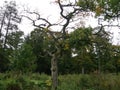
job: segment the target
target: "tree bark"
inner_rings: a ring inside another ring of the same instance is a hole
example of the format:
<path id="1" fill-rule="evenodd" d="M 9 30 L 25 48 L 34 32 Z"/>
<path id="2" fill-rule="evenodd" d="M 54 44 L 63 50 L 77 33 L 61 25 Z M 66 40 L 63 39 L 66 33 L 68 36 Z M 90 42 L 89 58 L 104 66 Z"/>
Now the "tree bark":
<path id="1" fill-rule="evenodd" d="M 0 33 L 0 39 L 2 35 L 2 29 L 4 24 L 5 18 L 5 14 L 4 12 L 3 17 L 1 22 Z"/>
<path id="2" fill-rule="evenodd" d="M 60 56 L 60 49 L 56 46 L 55 45 L 56 51 L 53 53 L 48 52 L 51 57 L 52 55 L 51 62 L 51 72 L 52 86 L 52 90 L 57 90 L 58 82 L 58 60 Z"/>
<path id="3" fill-rule="evenodd" d="M 11 14 L 10 17 L 9 17 L 7 26 L 6 31 L 4 44 L 4 48 L 6 48 L 6 46 L 8 34 L 9 29 L 10 25 L 11 21 L 10 23 L 11 19 Z"/>
<path id="4" fill-rule="evenodd" d="M 82 69 L 82 74 L 85 74 L 85 71 L 83 66 Z"/>
<path id="5" fill-rule="evenodd" d="M 53 56 L 51 60 L 51 70 L 52 84 L 52 90 L 57 90 L 58 82 L 58 71 L 57 58 L 56 54 L 53 54 Z"/>

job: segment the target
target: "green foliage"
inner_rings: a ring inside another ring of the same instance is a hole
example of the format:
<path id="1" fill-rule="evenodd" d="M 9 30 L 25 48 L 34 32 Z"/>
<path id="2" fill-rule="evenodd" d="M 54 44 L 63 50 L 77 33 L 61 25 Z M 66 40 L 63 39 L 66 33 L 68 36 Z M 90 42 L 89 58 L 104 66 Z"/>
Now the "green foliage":
<path id="1" fill-rule="evenodd" d="M 3 48 L 0 48 L 0 72 L 2 72 L 6 71 L 9 67 L 9 63 L 10 63 L 6 53 L 5 52 Z"/>
<path id="2" fill-rule="evenodd" d="M 94 10 L 95 6 L 96 8 L 95 0 L 78 0 L 77 5 L 84 9 L 85 10 Z"/>
<path id="3" fill-rule="evenodd" d="M 118 79 L 117 79 L 119 76 L 112 75 L 108 74 L 109 75 L 68 75 L 60 76 L 59 78 L 60 82 L 59 80 L 58 90 L 62 90 L 60 89 L 65 90 L 119 90 L 119 87 L 120 83 Z M 116 80 L 118 81 L 116 84 Z"/>
<path id="4" fill-rule="evenodd" d="M 70 34 L 70 40 L 69 38 L 70 44 L 74 45 L 74 47 L 79 48 L 81 46 L 85 46 L 86 44 L 86 46 L 90 44 L 91 42 L 89 41 L 92 41 L 92 30 L 93 32 L 92 28 L 79 28 L 77 29 L 73 32 Z"/>
<path id="5" fill-rule="evenodd" d="M 114 15 L 115 14 L 119 14 L 120 9 L 119 5 L 120 7 L 120 1 L 118 0 L 110 0 L 110 7 Z"/>
<path id="6" fill-rule="evenodd" d="M 82 8 L 84 9 L 82 10 L 88 10 L 93 12 L 97 15 L 95 16 L 102 16 L 100 15 L 104 16 L 105 19 L 111 19 L 115 17 L 119 17 L 120 6 L 119 8 L 120 4 L 120 1 L 118 0 L 78 0 L 78 1 L 77 5 L 81 7 Z"/>
<path id="7" fill-rule="evenodd" d="M 60 74 L 71 73 L 81 73 L 81 69 L 85 69 L 86 73 L 89 73 L 97 69 L 101 70 L 101 71 L 105 72 L 109 71 L 110 72 L 114 72 L 118 73 L 120 71 L 120 67 L 119 52 L 115 51 L 115 54 L 117 52 L 117 56 L 113 55 L 114 50 L 120 50 L 118 48 L 113 50 L 111 50 L 111 43 L 109 43 L 109 33 L 107 32 L 103 29 L 100 30 L 100 28 L 98 29 L 96 34 L 92 34 L 97 31 L 95 31 L 91 28 L 79 28 L 75 30 L 71 33 L 70 34 L 66 33 L 66 40 L 61 39 L 63 35 L 62 34 L 61 32 L 49 32 L 49 28 L 41 29 L 36 29 L 31 32 L 22 44 L 22 38 L 23 32 L 21 31 L 16 31 L 18 28 L 16 24 L 18 23 L 14 22 L 14 23 L 9 25 L 11 26 L 7 30 L 6 28 L 8 20 L 12 18 L 11 22 L 13 22 L 14 21 L 18 11 L 14 2 L 11 2 L 5 6 L 6 9 L 1 8 L 1 16 L 2 18 L 5 13 L 5 22 L 5 26 L 1 27 L 0 36 L 0 71 L 10 70 L 8 69 L 15 70 L 25 72 L 29 72 L 36 71 L 41 73 L 42 72 L 46 72 L 44 73 L 50 74 L 50 61 L 51 59 L 49 52 L 53 53 L 57 51 L 56 50 L 55 46 L 59 48 L 61 52 L 60 54 L 61 58 L 58 58 L 58 62 L 59 70 Z M 78 0 L 77 5 L 81 7 L 82 12 L 86 11 L 91 12 L 91 11 L 95 13 L 97 17 L 101 15 L 106 17 L 105 18 L 105 19 L 109 19 L 113 17 L 119 17 L 120 3 L 120 1 L 118 0 Z M 40 83 L 42 82 L 32 80 L 31 83 Z M 5 35 L 2 30 L 6 30 Z M 83 78 L 83 82 L 87 82 Z M 14 12 L 10 11 L 12 10 L 16 12 Z M 18 19 L 21 21 L 21 18 Z M 13 24 L 15 23 L 16 23 L 14 26 Z M 76 56 L 72 55 L 76 54 Z M 8 68 L 9 66 L 10 64 L 10 68 Z M 11 15 L 12 12 L 12 17 Z M 1 37 L 2 34 L 2 39 Z"/>
<path id="8" fill-rule="evenodd" d="M 22 39 L 23 32 L 18 30 L 18 25 L 21 21 L 21 16 L 20 18 L 19 12 L 17 8 L 16 2 L 14 1 L 8 1 L 10 2 L 5 1 L 3 5 L 4 6 L 0 6 L 0 65 L 1 63 L 0 68 L 0 72 L 5 72 L 5 71 L 10 69 L 9 67 L 11 60 L 11 56 L 12 58 L 16 55 L 15 54 L 13 55 L 14 50 L 18 48 L 19 47 L 20 47 Z"/>
<path id="9" fill-rule="evenodd" d="M 111 45 L 109 42 L 109 35 L 103 30 L 102 30 L 98 33 L 95 35 L 93 35 L 93 32 L 96 32 L 91 28 L 78 28 L 73 32 L 69 34 L 68 35 L 69 39 L 68 37 L 64 42 L 62 40 L 58 40 L 61 45 L 61 47 L 59 47 L 61 50 L 61 56 L 58 61 L 59 71 L 60 74 L 73 73 L 81 73 L 83 68 L 85 72 L 85 73 L 89 73 L 98 69 L 99 62 L 99 60 L 101 64 L 100 65 L 102 71 L 106 72 L 110 71 L 111 72 L 115 72 L 116 64 L 112 64 L 115 62 L 111 55 Z M 43 72 L 49 74 L 50 74 L 50 60 L 51 58 L 47 52 L 48 51 L 54 51 L 54 44 L 49 34 L 47 35 L 44 33 L 39 29 L 34 29 L 29 36 L 25 38 L 24 44 L 22 44 L 22 47 L 20 47 L 12 52 L 10 56 L 9 57 L 10 62 L 11 70 L 16 70 L 24 72 L 29 72 L 36 71 L 41 73 Z M 71 55 L 76 54 L 75 58 Z M 55 34 L 56 36 L 58 35 L 56 34 Z"/>
<path id="10" fill-rule="evenodd" d="M 50 82 L 51 83 L 49 76 L 48 76 L 44 74 L 39 75 L 41 74 L 35 74 L 29 73 L 31 74 L 23 75 L 22 74 L 15 72 L 11 72 L 13 73 L 0 74 L 0 79 L 1 77 L 0 82 L 0 90 L 50 90 L 51 86 Z"/>
<path id="11" fill-rule="evenodd" d="M 35 62 L 36 58 L 34 54 L 33 55 L 32 47 L 31 46 L 27 44 L 23 44 L 21 48 L 16 52 L 16 56 L 12 58 L 15 58 L 12 60 L 14 60 L 11 67 L 12 67 L 13 71 L 14 70 L 25 72 L 31 72 L 35 71 L 36 67 L 36 60 Z"/>
<path id="12" fill-rule="evenodd" d="M 71 50 L 73 54 L 76 54 L 76 56 L 72 58 L 75 60 L 76 60 L 76 65 L 79 69 L 80 67 L 81 69 L 80 71 L 78 70 L 79 73 L 82 69 L 83 68 L 87 68 L 86 69 L 89 67 L 93 68 L 92 63 L 93 65 L 93 62 L 91 58 L 92 58 L 92 53 L 91 53 L 93 48 L 92 43 L 93 45 L 93 38 L 92 31 L 94 31 L 90 28 L 78 28 L 78 29 L 71 33 L 70 36 L 69 42 L 72 50 Z"/>
<path id="13" fill-rule="evenodd" d="M 58 89 L 56 90 L 119 90 L 120 86 L 120 75 L 116 76 L 115 74 L 100 74 L 102 75 L 94 74 L 89 75 L 85 74 L 87 75 L 83 75 L 71 74 L 73 75 L 67 74 L 69 75 L 60 75 L 59 78 L 59 82 Z M 0 72 L 0 90 L 51 90 L 51 80 L 50 76 L 48 76 L 44 74 L 39 74 L 35 73 L 23 74 L 15 72 L 8 72 L 10 73 L 1 74 Z"/>
<path id="14" fill-rule="evenodd" d="M 36 29 L 32 31 L 30 35 L 30 36 L 27 37 L 25 41 L 26 41 L 26 43 L 32 47 L 32 51 L 34 54 L 36 58 L 36 71 L 41 73 L 45 72 L 43 73 L 47 73 L 50 74 L 50 57 L 46 51 L 48 51 L 48 50 L 53 48 L 47 46 L 50 46 L 48 45 L 52 46 L 51 39 L 48 37 L 49 35 L 48 36 L 46 32 L 46 34 L 39 29 Z"/>
<path id="15" fill-rule="evenodd" d="M 17 49 L 18 49 L 23 42 L 23 38 L 21 37 L 25 34 L 24 33 L 23 31 L 15 31 L 17 32 L 13 32 L 9 34 L 7 38 L 8 38 L 8 41 L 7 41 L 10 48 L 12 48 L 12 50 Z"/>
<path id="16" fill-rule="evenodd" d="M 10 39 L 9 34 L 13 34 L 12 33 L 17 31 L 18 29 L 18 25 L 21 21 L 21 16 L 20 18 L 19 12 L 17 8 L 16 2 L 14 1 L 7 2 L 7 0 L 2 7 L 0 9 L 1 13 L 0 14 L 0 23 L 1 21 L 0 25 L 1 23 L 0 34 L 0 40 L 2 40 L 3 47 L 5 48 L 9 48 L 12 46 L 9 46 Z M 4 39 L 1 38 L 5 37 L 4 38 Z M 14 39 L 13 37 L 12 39 Z"/>

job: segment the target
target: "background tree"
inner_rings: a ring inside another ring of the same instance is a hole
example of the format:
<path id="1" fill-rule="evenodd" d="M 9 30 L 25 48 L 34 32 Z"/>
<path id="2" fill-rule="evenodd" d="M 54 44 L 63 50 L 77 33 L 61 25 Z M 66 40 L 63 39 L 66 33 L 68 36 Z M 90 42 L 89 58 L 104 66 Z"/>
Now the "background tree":
<path id="1" fill-rule="evenodd" d="M 62 32 L 57 32 L 57 31 L 55 32 L 50 29 L 50 27 L 56 25 L 60 25 L 58 24 L 54 24 L 50 23 L 47 19 L 43 18 L 41 18 L 40 14 L 35 12 L 29 12 L 29 14 L 34 14 L 38 17 L 34 20 L 31 18 L 27 16 L 24 17 L 26 17 L 32 21 L 34 26 L 38 28 L 40 28 L 38 29 L 42 31 L 40 32 L 49 33 L 47 34 L 51 36 L 49 37 L 53 37 L 52 38 L 49 46 L 49 43 L 48 46 L 47 46 L 45 51 L 51 56 L 51 68 L 52 84 L 53 90 L 56 90 L 57 89 L 58 81 L 57 76 L 58 78 L 58 61 L 61 55 L 65 55 L 66 54 L 65 50 L 61 49 L 64 48 L 69 45 L 65 43 L 68 38 L 67 33 L 68 28 L 70 24 L 70 23 L 74 21 L 74 17 L 78 15 L 79 14 L 83 14 L 84 16 L 84 13 L 88 12 L 88 13 L 95 10 L 98 3 L 97 3 L 92 0 L 88 1 L 84 0 L 81 0 L 77 2 L 75 1 L 74 3 L 70 2 L 69 2 L 65 4 L 63 0 L 63 2 L 60 0 L 58 0 L 56 1 L 58 5 L 59 5 L 61 18 L 64 20 L 64 23 L 62 23 L 62 27 L 61 28 L 63 29 L 59 30 Z M 73 8 L 70 11 L 66 12 L 66 8 Z M 37 24 L 36 21 L 41 21 L 44 23 Z M 86 52 L 86 47 L 85 49 L 84 47 L 85 50 L 82 50 Z M 51 46 L 52 50 L 48 48 L 50 48 Z M 85 45 L 84 43 L 83 45 Z"/>
<path id="2" fill-rule="evenodd" d="M 34 29 L 31 33 L 26 39 L 26 43 L 30 45 L 32 48 L 32 50 L 34 54 L 36 57 L 36 63 L 37 65 L 36 72 L 45 73 L 50 74 L 50 58 L 52 58 L 48 55 L 49 54 L 45 52 L 45 50 L 47 47 L 46 46 L 48 45 L 47 41 L 49 42 L 50 40 L 50 38 L 48 38 L 48 36 L 44 33 L 40 31 L 42 30 L 40 30 L 36 28 L 37 29 Z M 47 40 L 48 39 L 49 39 L 49 41 Z"/>
<path id="3" fill-rule="evenodd" d="M 16 5 L 17 4 L 13 1 L 11 1 L 9 2 L 5 1 L 5 5 L 0 8 L 1 13 L 0 14 L 0 48 L 3 50 L 0 52 L 3 57 L 5 57 L 4 59 L 6 58 L 5 62 L 7 62 L 6 64 L 6 68 L 7 66 L 8 68 L 7 63 L 9 63 L 9 60 L 8 62 L 11 52 L 12 54 L 13 48 L 15 49 L 15 47 L 13 45 L 12 41 L 16 39 L 16 37 L 10 37 L 12 33 L 16 33 L 20 31 L 16 31 L 18 30 L 18 23 L 22 22 L 21 21 L 20 15 L 19 17 L 18 15 L 18 11 Z M 18 42 L 16 42 L 17 43 L 16 45 L 18 45 Z M 20 35 L 19 38 L 21 37 Z M 15 45 L 15 43 L 14 44 Z"/>
<path id="4" fill-rule="evenodd" d="M 35 72 L 36 68 L 36 57 L 33 52 L 32 49 L 32 48 L 29 44 L 25 43 L 23 44 L 22 45 L 18 50 L 17 49 L 16 56 L 15 57 L 17 58 L 13 59 L 15 61 L 12 61 L 11 69 L 14 71 L 14 70 L 20 72 L 24 73 L 31 72 Z"/>
<path id="5" fill-rule="evenodd" d="M 96 58 L 95 57 L 96 61 L 97 67 L 99 71 L 99 73 L 103 71 L 105 71 L 105 67 L 107 70 L 107 65 L 110 61 L 111 63 L 111 47 L 112 45 L 110 41 L 110 36 L 109 32 L 105 31 L 103 27 L 101 31 L 100 29 L 100 32 L 95 35 L 94 46 Z"/>
<path id="6" fill-rule="evenodd" d="M 118 45 L 113 45 L 112 48 L 112 61 L 113 59 L 112 63 L 115 69 L 114 68 L 115 71 L 113 72 L 116 72 L 117 76 L 120 70 L 120 53 L 119 55 L 120 50 L 120 46 Z"/>
<path id="7" fill-rule="evenodd" d="M 70 43 L 73 53 L 77 55 L 74 57 L 76 57 L 78 61 L 76 61 L 80 64 L 77 66 L 80 66 L 78 67 L 82 69 L 80 70 L 82 74 L 83 73 L 84 74 L 86 69 L 87 70 L 90 72 L 90 70 L 88 69 L 93 68 L 93 62 L 91 58 L 91 54 L 90 54 L 93 47 L 92 45 L 93 41 L 93 37 L 92 30 L 93 32 L 92 28 L 78 28 L 78 29 L 71 33 L 70 36 Z"/>
<path id="8" fill-rule="evenodd" d="M 84 73 L 86 69 L 87 70 L 86 72 L 88 73 L 92 71 L 98 70 L 99 72 L 101 71 L 103 72 L 109 70 L 107 71 L 111 70 L 112 72 L 112 67 L 109 66 L 113 66 L 112 63 L 112 58 L 111 56 L 112 52 L 111 54 L 112 50 L 111 52 L 112 45 L 110 41 L 110 39 L 109 32 L 105 31 L 102 27 L 102 30 L 96 30 L 98 31 L 97 33 L 95 29 L 89 28 L 78 28 L 78 29 L 71 33 L 70 36 L 70 43 L 72 50 L 72 51 L 76 56 L 72 58 L 78 59 L 77 60 L 79 61 L 77 61 L 79 65 L 78 65 L 81 69 L 82 71 L 80 72 Z"/>
<path id="9" fill-rule="evenodd" d="M 9 34 L 10 33 L 15 31 L 19 29 L 18 28 L 17 24 L 21 22 L 21 19 L 19 15 L 18 17 L 18 11 L 16 7 L 16 3 L 12 1 L 8 2 L 10 3 L 6 2 L 5 3 L 5 7 L 4 5 L 1 9 L 1 26 L 0 30 L 1 36 L 0 37 L 2 41 L 3 39 L 3 47 L 5 48 L 7 45 L 7 39 L 9 38 L 7 38 Z M 3 33 L 4 32 L 6 33 Z M 3 37 L 5 38 L 2 38 Z"/>

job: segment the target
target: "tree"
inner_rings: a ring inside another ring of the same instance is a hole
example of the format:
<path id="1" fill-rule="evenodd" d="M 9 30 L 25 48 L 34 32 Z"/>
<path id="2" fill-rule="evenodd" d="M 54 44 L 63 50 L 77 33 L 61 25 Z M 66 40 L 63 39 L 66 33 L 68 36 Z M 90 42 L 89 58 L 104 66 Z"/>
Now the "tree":
<path id="1" fill-rule="evenodd" d="M 118 75 L 118 74 L 120 70 L 120 53 L 119 55 L 120 50 L 120 46 L 118 45 L 113 45 L 112 48 L 112 60 L 113 58 L 112 64 L 114 65 L 116 74 Z"/>
<path id="2" fill-rule="evenodd" d="M 70 43 L 73 53 L 77 55 L 74 57 L 77 57 L 79 65 L 80 67 L 81 65 L 81 70 L 83 71 L 81 71 L 84 75 L 85 72 L 85 68 L 86 68 L 87 71 L 88 67 L 87 69 L 86 67 L 88 66 L 92 68 L 92 64 L 91 55 L 90 57 L 91 50 L 93 46 L 92 45 L 93 41 L 93 37 L 92 30 L 93 32 L 92 28 L 78 28 L 77 30 L 73 31 L 70 35 Z"/>
<path id="3" fill-rule="evenodd" d="M 14 32 L 10 32 L 12 33 L 8 34 L 8 38 L 7 42 L 9 47 L 13 50 L 17 50 L 23 42 L 23 37 L 21 37 L 25 34 L 24 33 L 23 31 L 16 31 Z"/>
<path id="4" fill-rule="evenodd" d="M 4 72 L 9 69 L 8 66 L 9 68 L 9 64 L 10 62 L 6 56 L 7 56 L 6 53 L 5 54 L 3 48 L 0 48 L 0 72 Z"/>
<path id="5" fill-rule="evenodd" d="M 92 11 L 93 12 L 95 12 L 96 16 L 100 16 L 101 15 L 105 17 L 106 19 L 110 19 L 115 17 L 119 17 L 120 15 L 119 10 L 120 12 L 119 4 L 120 6 L 120 1 L 118 0 L 105 0 L 107 1 L 101 0 L 78 0 L 77 5 L 86 9 L 88 9 Z"/>
<path id="6" fill-rule="evenodd" d="M 36 69 L 36 57 L 33 52 L 32 49 L 32 48 L 29 44 L 25 43 L 23 44 L 22 45 L 18 50 L 17 49 L 16 56 L 14 57 L 10 59 L 12 59 L 12 63 L 11 68 L 13 70 L 25 73 L 30 72 L 34 72 Z"/>
<path id="7" fill-rule="evenodd" d="M 26 17 L 32 21 L 34 26 L 38 28 L 40 28 L 38 29 L 42 31 L 40 32 L 47 33 L 49 34 L 47 35 L 53 39 L 51 41 L 49 46 L 49 43 L 46 50 L 45 49 L 46 53 L 48 53 L 51 57 L 51 72 L 52 82 L 52 86 L 53 90 L 56 90 L 57 89 L 58 81 L 58 61 L 60 57 L 60 56 L 65 54 L 64 50 L 61 48 L 65 48 L 67 45 L 65 43 L 66 39 L 68 38 L 67 33 L 67 28 L 75 15 L 76 15 L 80 12 L 84 11 L 87 12 L 83 9 L 85 8 L 77 8 L 79 7 L 75 5 L 71 3 L 72 4 L 67 3 L 69 4 L 61 4 L 63 3 L 59 0 L 57 2 L 57 3 L 59 6 L 61 11 L 60 12 L 61 18 L 66 22 L 62 25 L 61 29 L 62 28 L 60 31 L 62 32 L 52 31 L 50 28 L 50 27 L 56 25 L 60 25 L 55 23 L 55 24 L 50 23 L 47 19 L 43 18 L 41 18 L 39 13 L 33 12 L 29 12 L 27 13 L 34 14 L 37 16 L 36 20 L 34 20 L 27 16 L 24 17 Z M 64 13 L 65 11 L 66 6 L 68 8 L 72 7 L 73 6 L 72 12 L 71 10 L 69 13 Z M 41 21 L 45 22 L 41 24 L 41 22 L 39 25 L 35 23 L 37 22 L 35 21 Z M 53 49 L 49 49 L 50 46 Z"/>
<path id="8" fill-rule="evenodd" d="M 105 14 L 105 18 L 108 19 L 119 18 L 120 16 L 120 12 L 119 14 L 120 10 L 120 6 L 119 8 L 120 2 L 119 0 L 109 0 L 104 2 L 103 0 L 102 3 L 101 8 L 103 12 L 101 13 L 104 14 Z"/>
<path id="9" fill-rule="evenodd" d="M 89 73 L 89 72 L 97 70 L 100 72 L 108 71 L 112 69 L 112 67 L 111 68 L 108 66 L 112 66 L 112 59 L 111 52 L 112 52 L 111 49 L 112 45 L 110 41 L 110 36 L 109 32 L 105 31 L 106 30 L 102 28 L 98 28 L 98 29 L 98 30 L 96 30 L 89 27 L 90 28 L 79 28 L 74 31 L 70 33 L 70 39 L 69 37 L 70 44 L 72 51 L 76 56 L 74 56 L 74 58 L 79 65 L 78 65 L 81 69 L 82 71 L 80 72 L 84 73 L 85 71 Z M 103 30 L 99 30 L 99 29 L 102 29 Z"/>
<path id="10" fill-rule="evenodd" d="M 98 16 L 103 12 L 102 8 L 100 6 L 101 4 L 105 6 L 105 4 L 103 4 L 103 2 L 100 3 L 101 0 L 99 1 L 100 0 L 93 1 L 95 0 L 79 0 L 78 2 L 75 0 L 75 2 L 69 2 L 62 0 L 64 1 L 60 0 L 57 0 L 56 2 L 59 6 L 60 10 L 60 14 L 61 18 L 64 22 L 60 23 L 52 23 L 47 20 L 48 19 L 42 18 L 41 19 L 41 15 L 39 13 L 35 12 L 28 12 L 29 14 L 37 16 L 35 17 L 37 18 L 33 20 L 33 19 L 27 16 L 24 17 L 26 17 L 33 22 L 33 26 L 37 27 L 41 32 L 45 33 L 46 36 L 51 38 L 50 42 L 46 40 L 47 43 L 49 43 L 44 45 L 46 45 L 46 49 L 45 47 L 44 51 L 51 56 L 51 72 L 52 82 L 52 86 L 53 90 L 55 90 L 57 89 L 58 81 L 58 62 L 60 58 L 61 55 L 65 55 L 66 53 L 63 48 L 70 47 L 68 46 L 70 45 L 66 44 L 66 40 L 70 37 L 67 35 L 67 31 L 71 29 L 68 29 L 68 27 L 74 28 L 75 30 L 76 26 L 70 26 L 70 23 L 75 21 L 76 19 L 75 20 L 76 16 L 78 21 L 79 19 L 78 20 L 78 15 L 81 16 L 87 16 L 86 13 L 87 11 L 87 13 L 91 12 L 95 12 Z M 61 30 L 59 31 L 52 31 L 50 27 L 55 26 L 55 25 L 60 26 L 61 26 Z M 68 12 L 66 11 L 67 9 L 65 8 L 72 8 L 67 10 L 70 10 Z M 35 23 L 38 21 L 42 22 L 44 23 Z M 83 44 L 83 46 L 87 44 L 84 44 L 84 43 L 88 43 L 89 42 L 84 42 Z M 85 48 L 84 46 L 84 51 L 86 52 Z M 102 30 L 97 30 L 100 31 Z M 89 39 L 88 37 L 87 39 Z"/>
<path id="11" fill-rule="evenodd" d="M 40 30 L 36 28 L 36 29 L 33 30 L 28 37 L 25 38 L 26 43 L 29 44 L 32 48 L 32 50 L 34 54 L 36 57 L 36 61 L 37 65 L 36 72 L 50 74 L 50 57 L 45 51 L 46 47 L 47 49 L 48 44 L 47 41 L 48 43 L 51 39 L 47 37 L 49 36 L 44 33 L 40 31 L 42 30 Z"/>
<path id="12" fill-rule="evenodd" d="M 109 57 L 111 55 L 111 52 L 110 51 L 112 50 L 110 49 L 112 45 L 110 43 L 108 43 L 109 40 L 106 40 L 106 39 L 109 39 L 110 37 L 105 37 L 109 35 L 103 35 L 103 33 L 105 34 L 105 33 L 108 34 L 108 32 L 106 33 L 105 30 L 103 31 L 103 29 L 105 29 L 107 27 L 109 28 L 109 27 L 118 27 L 119 30 L 120 25 L 119 25 L 119 17 L 120 17 L 120 7 L 119 6 L 120 6 L 120 1 L 119 0 L 78 0 L 78 2 L 77 2 L 78 6 L 80 6 L 80 7 L 88 8 L 91 11 L 95 13 L 95 16 L 97 16 L 95 18 L 97 17 L 98 18 L 98 23 L 101 29 L 98 29 L 98 34 L 99 36 L 96 38 L 96 41 L 98 41 L 95 46 L 98 51 L 97 51 L 99 54 L 98 55 L 101 55 L 99 57 L 97 57 L 99 60 L 98 60 L 98 67 L 99 67 L 99 71 L 100 71 L 100 68 L 103 69 L 102 67 L 104 67 L 104 70 L 108 64 L 108 62 L 110 66 L 110 62 L 111 62 L 111 57 Z M 103 24 L 103 22 L 107 21 L 108 22 L 108 24 Z M 113 24 L 114 23 L 113 21 L 117 21 L 118 23 L 117 24 Z M 104 62 L 104 65 L 102 65 L 103 63 Z M 102 32 L 102 35 L 101 35 L 101 32 Z M 111 64 L 111 67 L 112 67 L 112 64 Z M 104 56 L 106 55 L 107 57 Z M 102 43 L 101 45 L 100 43 Z M 101 65 L 103 66 L 101 67 Z M 103 35 L 103 37 L 102 36 Z M 103 47 L 101 48 L 101 47 Z M 103 48 L 105 48 L 103 49 Z M 103 60 L 101 61 L 101 60 Z M 105 64 L 105 63 L 107 63 Z M 101 38 L 102 37 L 102 38 Z M 101 41 L 100 41 L 101 40 Z M 110 50 L 110 51 L 109 50 Z M 104 61 L 103 61 L 104 60 Z M 107 60 L 108 60 L 108 61 Z M 110 61 L 110 62 L 109 62 Z"/>
<path id="13" fill-rule="evenodd" d="M 18 30 L 18 25 L 17 24 L 21 22 L 21 19 L 19 15 L 18 17 L 18 11 L 16 7 L 16 3 L 13 1 L 8 2 L 10 3 L 5 2 L 5 6 L 1 7 L 1 21 L 0 36 L 1 41 L 2 39 L 4 49 L 6 46 L 7 48 L 7 41 L 9 33 L 13 32 L 17 30 Z M 4 32 L 6 33 L 3 33 Z"/>
<path id="14" fill-rule="evenodd" d="M 11 37 L 12 33 L 16 33 L 17 35 L 17 32 L 20 32 L 16 30 L 18 30 L 18 23 L 22 22 L 21 21 L 20 15 L 19 17 L 18 15 L 18 11 L 16 7 L 16 3 L 14 1 L 10 1 L 10 2 L 5 1 L 5 5 L 0 8 L 1 13 L 0 14 L 0 49 L 2 49 L 2 51 L 0 52 L 2 56 L 5 57 L 4 60 L 2 59 L 1 60 L 7 62 L 6 61 L 6 59 L 8 63 L 9 62 L 9 58 L 14 48 L 15 49 L 17 46 L 15 46 L 15 43 L 11 42 L 17 38 L 14 36 Z M 17 37 L 19 38 L 20 40 L 21 35 Z M 18 45 L 19 42 L 16 42 L 16 45 Z M 8 64 L 6 62 L 6 67 L 7 67 Z M 1 59 L 2 57 L 0 57 Z"/>

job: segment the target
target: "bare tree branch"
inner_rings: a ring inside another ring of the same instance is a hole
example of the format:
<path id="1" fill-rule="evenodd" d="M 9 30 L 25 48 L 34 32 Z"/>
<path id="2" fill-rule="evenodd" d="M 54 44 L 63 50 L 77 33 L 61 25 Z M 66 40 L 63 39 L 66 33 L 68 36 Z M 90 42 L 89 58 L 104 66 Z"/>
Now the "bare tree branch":
<path id="1" fill-rule="evenodd" d="M 74 16 L 80 12 L 81 11 L 82 13 L 83 9 L 79 8 L 76 8 L 76 6 L 71 4 L 70 2 L 70 4 L 62 5 L 63 4 L 59 1 L 61 0 L 58 0 L 58 2 L 61 12 L 60 10 L 60 14 L 66 21 L 62 28 L 62 30 L 61 30 L 63 34 L 63 39 L 66 39 L 66 29 L 70 23 L 70 19 L 71 21 L 73 17 Z M 75 7 L 72 8 L 74 9 L 74 10 L 66 15 L 64 15 L 64 7 L 70 7 L 74 6 L 75 6 Z"/>

